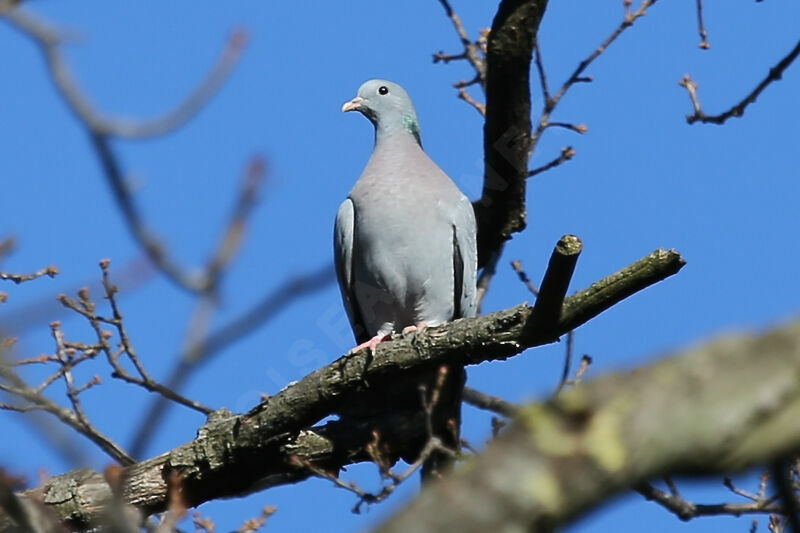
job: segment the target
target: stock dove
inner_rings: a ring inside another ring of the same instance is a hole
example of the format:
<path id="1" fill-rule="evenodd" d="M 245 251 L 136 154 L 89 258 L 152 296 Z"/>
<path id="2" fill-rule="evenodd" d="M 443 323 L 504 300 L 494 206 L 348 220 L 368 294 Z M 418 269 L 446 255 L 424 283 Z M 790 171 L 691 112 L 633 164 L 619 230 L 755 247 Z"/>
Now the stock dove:
<path id="1" fill-rule="evenodd" d="M 476 223 L 471 202 L 422 149 L 416 111 L 406 91 L 395 83 L 378 79 L 366 81 L 359 89 L 357 96 L 343 105 L 342 111 L 359 111 L 375 126 L 375 143 L 372 155 L 360 177 L 339 209 L 335 225 L 335 266 L 346 311 L 360 349 L 374 350 L 378 343 L 399 331 L 407 332 L 475 314 L 477 262 Z M 435 432 L 449 446 L 457 449 L 461 396 L 465 376 L 463 368 L 446 369 L 434 415 Z M 439 468 L 431 458 L 427 469 L 423 466 L 423 478 Z M 423 380 L 429 390 L 437 382 L 435 374 Z"/>

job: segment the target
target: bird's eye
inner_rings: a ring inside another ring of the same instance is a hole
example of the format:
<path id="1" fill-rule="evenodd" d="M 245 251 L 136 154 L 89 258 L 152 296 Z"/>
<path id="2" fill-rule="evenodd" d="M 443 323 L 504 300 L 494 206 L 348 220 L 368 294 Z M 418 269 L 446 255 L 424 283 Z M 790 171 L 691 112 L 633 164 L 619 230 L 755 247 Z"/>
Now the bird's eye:
<path id="1" fill-rule="evenodd" d="M 384 86 L 380 86 L 378 90 L 378 93 L 381 95 L 385 95 L 389 93 L 389 91 L 388 87 Z"/>

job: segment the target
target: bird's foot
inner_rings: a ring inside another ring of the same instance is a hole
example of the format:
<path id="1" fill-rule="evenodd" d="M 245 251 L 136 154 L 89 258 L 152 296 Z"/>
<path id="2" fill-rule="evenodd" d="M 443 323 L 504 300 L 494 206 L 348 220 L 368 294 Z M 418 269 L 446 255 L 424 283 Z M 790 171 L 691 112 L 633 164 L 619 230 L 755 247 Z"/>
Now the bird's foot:
<path id="1" fill-rule="evenodd" d="M 390 335 L 382 335 L 378 334 L 367 341 L 360 344 L 355 347 L 348 352 L 348 355 L 356 353 L 366 348 L 368 349 L 370 353 L 374 356 L 377 345 L 382 342 L 390 339 Z"/>
<path id="2" fill-rule="evenodd" d="M 421 331 L 427 328 L 427 324 L 424 322 L 420 322 L 419 324 L 407 326 L 402 330 L 402 334 L 404 335 L 417 331 Z"/>

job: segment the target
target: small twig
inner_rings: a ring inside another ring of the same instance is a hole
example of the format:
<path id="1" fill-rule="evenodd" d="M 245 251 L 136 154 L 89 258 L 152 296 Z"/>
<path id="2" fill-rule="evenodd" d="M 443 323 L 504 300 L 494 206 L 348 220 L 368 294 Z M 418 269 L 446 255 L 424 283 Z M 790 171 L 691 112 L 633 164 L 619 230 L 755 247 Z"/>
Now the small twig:
<path id="1" fill-rule="evenodd" d="M 237 529 L 235 533 L 254 533 L 266 525 L 268 518 L 277 512 L 277 507 L 273 506 L 265 506 L 258 517 L 248 519 Z"/>
<path id="2" fill-rule="evenodd" d="M 582 357 L 577 370 L 576 369 L 575 377 L 571 380 L 567 380 L 564 385 L 576 386 L 582 381 L 583 377 L 588 370 L 593 361 L 590 355 L 584 354 Z"/>
<path id="3" fill-rule="evenodd" d="M 625 16 L 619 25 L 590 55 L 580 62 L 573 72 L 551 98 L 546 98 L 537 127 L 531 137 L 530 150 L 532 154 L 543 133 L 550 125 L 550 116 L 565 95 L 575 83 L 588 82 L 593 78 L 582 75 L 587 67 L 595 60 L 629 27 L 639 18 L 645 15 L 648 8 L 655 4 L 657 0 L 643 0 L 635 12 L 630 11 L 631 2 L 625 1 Z"/>
<path id="4" fill-rule="evenodd" d="M 140 121 L 107 116 L 98 111 L 83 92 L 62 55 L 60 49 L 62 38 L 58 32 L 27 11 L 16 10 L 5 14 L 6 19 L 18 30 L 38 45 L 45 58 L 51 78 L 60 95 L 80 121 L 93 133 L 99 135 L 131 139 L 141 139 L 164 135 L 180 127 L 199 112 L 227 79 L 240 57 L 247 40 L 246 33 L 242 30 L 233 31 L 219 57 L 202 82 L 181 102 L 172 110 L 160 117 Z"/>
<path id="5" fill-rule="evenodd" d="M 698 30 L 701 40 L 698 46 L 702 49 L 709 49 L 710 45 L 707 39 L 707 32 L 704 24 L 703 15 L 703 7 L 702 0 L 696 0 L 696 8 L 697 16 Z"/>
<path id="6" fill-rule="evenodd" d="M 469 404 L 480 409 L 491 411 L 506 417 L 512 417 L 518 409 L 518 406 L 499 397 L 484 393 L 473 388 L 464 387 L 462 399 Z"/>
<path id="7" fill-rule="evenodd" d="M 573 158 L 576 153 L 575 149 L 570 146 L 561 149 L 561 154 L 556 158 L 544 165 L 530 171 L 529 172 L 528 177 L 532 177 L 558 166 Z"/>
<path id="8" fill-rule="evenodd" d="M 242 339 L 270 320 L 296 299 L 315 292 L 329 285 L 334 279 L 334 270 L 329 263 L 316 270 L 286 279 L 247 310 L 203 339 L 185 349 L 179 356 L 166 381 L 166 388 L 175 391 L 179 391 L 195 371 L 229 345 Z M 134 456 L 140 456 L 149 438 L 158 428 L 172 403 L 160 396 L 155 398 L 145 414 L 130 447 Z"/>
<path id="9" fill-rule="evenodd" d="M 36 272 L 29 274 L 16 274 L 4 272 L 0 272 L 0 280 L 7 280 L 19 284 L 23 282 L 33 280 L 45 276 L 52 278 L 59 274 L 59 271 L 57 267 L 52 265 L 36 271 Z"/>
<path id="10" fill-rule="evenodd" d="M 512 260 L 510 264 L 512 268 L 517 274 L 520 280 L 528 289 L 534 297 L 538 297 L 539 292 L 538 290 L 528 276 L 524 269 L 523 269 L 521 261 L 517 260 Z"/>
<path id="11" fill-rule="evenodd" d="M 353 493 L 358 496 L 358 501 L 352 509 L 353 513 L 360 514 L 363 504 L 371 505 L 385 500 L 396 490 L 398 486 L 409 478 L 422 467 L 424 463 L 432 454 L 437 452 L 455 456 L 456 452 L 444 446 L 437 437 L 431 436 L 428 440 L 418 458 L 403 471 L 399 473 L 393 473 L 387 478 L 392 480 L 383 485 L 379 491 L 374 493 L 366 491 L 358 486 L 355 482 L 343 480 L 335 474 L 317 466 L 307 459 L 296 456 L 291 457 L 291 461 L 295 466 L 306 469 L 316 476 L 330 481 L 339 487 Z"/>
<path id="12" fill-rule="evenodd" d="M 569 385 L 569 376 L 572 358 L 573 358 L 574 340 L 574 331 L 567 332 L 566 341 L 565 354 L 563 371 L 562 372 L 562 376 L 555 392 L 556 394 L 562 390 L 564 386 Z"/>
<path id="13" fill-rule="evenodd" d="M 467 59 L 474 69 L 478 78 L 479 78 L 481 87 L 485 89 L 485 77 L 486 69 L 484 56 L 484 52 L 481 47 L 481 41 L 473 42 L 470 38 L 458 15 L 452 8 L 448 0 L 439 0 L 446 14 L 451 21 L 456 32 L 465 50 L 460 54 L 449 56 L 444 55 L 442 52 L 434 55 L 434 62 L 441 61 L 449 61 L 455 59 Z M 482 37 L 485 43 L 485 35 Z"/>
<path id="14" fill-rule="evenodd" d="M 534 60 L 537 70 L 540 82 L 541 89 L 544 102 L 549 102 L 551 98 L 548 85 L 546 73 L 543 63 L 540 44 L 537 36 L 537 41 L 534 50 Z"/>
<path id="15" fill-rule="evenodd" d="M 97 337 L 97 345 L 105 354 L 107 359 L 113 370 L 112 377 L 140 386 L 150 391 L 155 392 L 172 401 L 206 414 L 212 413 L 213 409 L 193 400 L 184 397 L 168 387 L 164 386 L 152 379 L 141 363 L 125 328 L 122 315 L 115 297 L 117 289 L 110 281 L 108 268 L 111 261 L 103 260 L 100 264 L 103 274 L 103 285 L 106 298 L 109 302 L 112 312 L 111 318 L 101 316 L 96 313 L 95 304 L 90 300 L 88 289 L 79 289 L 77 302 L 64 295 L 59 295 L 58 300 L 66 307 L 76 312 L 88 320 Z M 114 350 L 110 344 L 111 332 L 103 329 L 101 324 L 107 324 L 113 326 L 119 335 L 121 352 Z M 141 377 L 131 376 L 119 362 L 119 357 L 122 353 L 126 354 Z"/>
<path id="16" fill-rule="evenodd" d="M 696 504 L 686 500 L 677 493 L 668 493 L 647 484 L 635 488 L 635 490 L 648 500 L 655 502 L 676 515 L 682 520 L 686 520 L 706 516 L 728 515 L 737 516 L 744 514 L 759 514 L 782 513 L 784 508 L 775 502 L 776 498 L 765 499 L 748 503 L 737 504 L 731 503 L 709 504 Z"/>
<path id="17" fill-rule="evenodd" d="M 492 279 L 496 272 L 496 267 L 500 257 L 501 257 L 504 246 L 502 243 L 491 255 L 485 266 L 483 268 L 477 281 L 476 294 L 476 315 L 480 315 L 485 297 L 488 292 Z"/>
<path id="18" fill-rule="evenodd" d="M 753 493 L 739 488 L 735 486 L 730 478 L 724 478 L 723 483 L 725 487 L 735 494 L 750 500 L 756 502 L 762 499 L 762 495 Z"/>
<path id="19" fill-rule="evenodd" d="M 458 97 L 468 103 L 479 112 L 481 116 L 485 116 L 486 112 L 486 108 L 485 104 L 482 104 L 477 101 L 469 94 L 467 90 L 462 87 L 458 89 Z"/>
<path id="20" fill-rule="evenodd" d="M 74 411 L 61 406 L 39 393 L 28 385 L 14 372 L 8 367 L 0 363 L 0 376 L 6 383 L 0 382 L 0 389 L 24 400 L 29 404 L 8 406 L 16 411 L 28 411 L 36 409 L 48 412 L 92 441 L 110 456 L 124 465 L 130 465 L 136 461 L 116 443 L 102 433 L 85 419 L 81 420 Z"/>
<path id="21" fill-rule="evenodd" d="M 726 111 L 717 115 L 708 115 L 703 112 L 697 93 L 698 85 L 687 73 L 678 84 L 686 89 L 691 101 L 694 111 L 692 115 L 687 115 L 686 120 L 690 125 L 696 122 L 709 123 L 720 125 L 724 123 L 731 117 L 741 117 L 749 105 L 756 101 L 757 97 L 772 83 L 780 80 L 784 72 L 800 54 L 800 40 L 794 48 L 773 67 L 769 69 L 767 76 L 747 95 L 743 99 Z"/>

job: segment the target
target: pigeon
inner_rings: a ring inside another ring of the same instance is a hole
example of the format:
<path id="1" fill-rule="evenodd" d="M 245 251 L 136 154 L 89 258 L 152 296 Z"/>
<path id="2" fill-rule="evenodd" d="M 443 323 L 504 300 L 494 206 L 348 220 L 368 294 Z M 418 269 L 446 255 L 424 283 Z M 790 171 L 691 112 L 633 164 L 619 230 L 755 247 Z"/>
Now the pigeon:
<path id="1" fill-rule="evenodd" d="M 411 99 L 399 84 L 374 78 L 362 84 L 356 97 L 342 105 L 342 112 L 359 111 L 375 126 L 375 142 L 373 152 L 363 172 L 338 210 L 334 234 L 335 267 L 345 308 L 358 345 L 353 351 L 367 349 L 373 352 L 378 344 L 398 332 L 407 333 L 460 318 L 474 316 L 476 311 L 477 244 L 475 216 L 471 202 L 422 149 L 418 119 Z M 435 434 L 451 449 L 458 449 L 461 398 L 465 377 L 464 368 L 446 367 L 421 379 L 430 395 L 435 386 L 439 394 L 431 416 Z M 442 472 L 449 462 L 446 455 L 434 453 L 422 467 L 423 479 Z M 421 409 L 423 401 L 416 386 L 409 396 Z"/>

